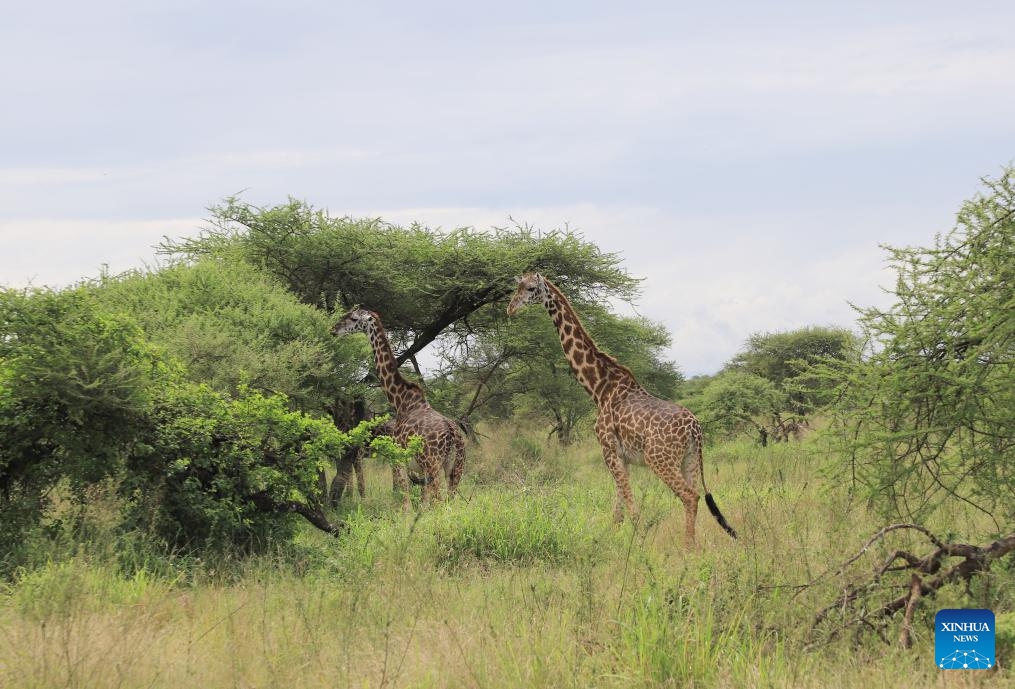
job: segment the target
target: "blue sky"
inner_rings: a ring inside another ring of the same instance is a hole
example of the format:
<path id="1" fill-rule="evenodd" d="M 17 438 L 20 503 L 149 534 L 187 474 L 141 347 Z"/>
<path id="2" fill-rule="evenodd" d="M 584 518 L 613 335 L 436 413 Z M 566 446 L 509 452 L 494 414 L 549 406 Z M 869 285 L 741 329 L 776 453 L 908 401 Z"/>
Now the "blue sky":
<path id="1" fill-rule="evenodd" d="M 749 334 L 820 324 L 852 325 L 850 303 L 885 304 L 880 286 L 892 283 L 879 244 L 926 245 L 951 228 L 959 204 L 1015 158 L 1015 44 L 1009 39 L 1015 8 L 1011 2 L 695 3 L 673 2 L 374 2 L 95 2 L 37 2 L 4 8 L 0 45 L 0 285 L 63 285 L 96 273 L 104 262 L 114 271 L 152 261 L 159 238 L 197 233 L 209 205 L 240 190 L 247 201 L 267 205 L 294 195 L 339 215 L 367 215 L 443 227 L 508 225 L 508 217 L 546 229 L 568 226 L 608 251 L 620 252 L 630 273 L 646 280 L 637 311 L 667 325 L 675 340 L 670 355 L 687 374 L 713 372 L 734 354 Z"/>

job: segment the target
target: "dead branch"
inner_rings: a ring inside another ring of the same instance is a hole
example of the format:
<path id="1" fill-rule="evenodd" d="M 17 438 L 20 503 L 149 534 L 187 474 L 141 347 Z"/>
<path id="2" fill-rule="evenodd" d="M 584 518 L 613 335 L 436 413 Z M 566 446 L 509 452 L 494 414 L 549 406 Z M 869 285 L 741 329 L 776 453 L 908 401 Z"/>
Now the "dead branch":
<path id="1" fill-rule="evenodd" d="M 923 527 L 913 524 L 893 524 L 880 530 L 866 542 L 860 551 L 835 570 L 834 575 L 841 574 L 876 542 L 892 531 L 903 529 L 914 529 L 926 535 L 937 548 L 922 558 L 905 550 L 897 549 L 866 580 L 846 586 L 839 597 L 816 614 L 811 630 L 814 635 L 820 626 L 835 613 L 842 617 L 842 624 L 829 632 L 832 639 L 850 628 L 856 628 L 858 634 L 864 629 L 875 630 L 887 644 L 888 638 L 885 632 L 893 616 L 901 610 L 905 610 L 898 642 L 905 648 L 911 647 L 912 619 L 919 600 L 924 597 L 931 596 L 948 584 L 964 582 L 968 588 L 974 576 L 989 570 L 993 562 L 1015 550 L 1015 532 L 984 546 L 961 543 L 946 543 Z M 909 584 L 904 586 L 906 592 L 879 604 L 876 599 L 886 592 L 899 589 L 898 579 L 885 583 L 886 574 L 909 571 L 911 575 Z M 807 584 L 807 588 L 830 574 L 826 571 Z"/>
<path id="2" fill-rule="evenodd" d="M 913 573 L 911 579 L 910 591 L 909 598 L 907 603 L 900 636 L 900 644 L 903 648 L 908 649 L 912 647 L 912 620 L 917 601 L 919 600 L 921 593 L 922 582 L 918 574 Z"/>
<path id="3" fill-rule="evenodd" d="M 808 588 L 829 575 L 836 576 L 840 575 L 852 564 L 862 557 L 875 542 L 884 538 L 887 534 L 897 530 L 906 529 L 917 530 L 925 535 L 939 548 L 943 547 L 943 543 L 926 528 L 916 524 L 908 523 L 897 523 L 883 527 L 868 540 L 855 555 L 846 561 L 833 572 L 827 570 L 806 584 L 799 587 L 797 593 Z M 884 574 L 895 559 L 907 557 L 908 553 L 897 550 L 881 570 L 880 574 Z M 919 560 L 917 557 L 912 559 Z"/>

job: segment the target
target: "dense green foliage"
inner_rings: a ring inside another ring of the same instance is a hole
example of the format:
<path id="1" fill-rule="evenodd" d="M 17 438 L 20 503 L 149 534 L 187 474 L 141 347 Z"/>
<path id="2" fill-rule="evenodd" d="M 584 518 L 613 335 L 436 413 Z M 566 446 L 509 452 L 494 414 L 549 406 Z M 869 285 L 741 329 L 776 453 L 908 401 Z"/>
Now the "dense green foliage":
<path id="1" fill-rule="evenodd" d="M 0 550 L 15 546 L 24 530 L 38 523 L 52 501 L 55 488 L 65 481 L 73 496 L 80 499 L 84 488 L 118 472 L 146 429 L 152 387 L 165 376 L 166 364 L 129 320 L 99 313 L 85 288 L 56 292 L 45 290 L 0 290 Z"/>
<path id="2" fill-rule="evenodd" d="M 698 409 L 697 414 L 707 438 L 731 437 L 744 432 L 756 432 L 784 407 L 785 397 L 769 379 L 748 372 L 732 370 L 723 372 L 709 383 L 696 398 L 687 402 L 694 409 Z"/>
<path id="3" fill-rule="evenodd" d="M 158 392 L 150 417 L 153 430 L 144 448 L 130 459 L 122 487 L 129 500 L 129 513 L 133 525 L 175 549 L 258 550 L 268 544 L 286 542 L 293 534 L 297 522 L 285 515 L 300 514 L 324 531 L 334 529 L 319 506 L 318 473 L 351 444 L 364 445 L 370 442 L 369 428 L 381 421 L 364 422 L 348 433 L 339 431 L 331 421 L 289 410 L 285 397 L 263 395 L 243 389 L 232 399 L 204 385 L 187 383 Z M 407 456 L 391 445 L 386 451 L 403 462 Z M 418 452 L 418 442 L 409 452 Z"/>
<path id="4" fill-rule="evenodd" d="M 971 503 L 1010 524 L 1015 515 L 1015 240 L 1015 170 L 1009 168 L 996 180 L 985 180 L 985 193 L 963 204 L 955 229 L 927 248 L 888 248 L 898 278 L 892 293 L 897 301 L 887 310 L 865 309 L 859 319 L 869 344 L 864 356 L 823 370 L 825 379 L 839 382 L 838 402 L 833 411 L 840 446 L 851 460 L 844 467 L 853 480 L 868 490 L 871 501 L 885 513 L 918 520 L 953 500 Z"/>
<path id="5" fill-rule="evenodd" d="M 103 280 L 95 294 L 106 310 L 129 314 L 143 329 L 145 335 L 183 363 L 188 379 L 206 384 L 223 393 L 235 395 L 241 386 L 285 395 L 300 409 L 317 413 L 331 411 L 337 398 L 347 398 L 369 352 L 365 342 L 356 338 L 335 338 L 329 335 L 330 317 L 318 309 L 302 304 L 274 278 L 243 263 L 208 258 L 193 264 L 170 266 L 154 272 L 134 273 Z"/>
<path id="6" fill-rule="evenodd" d="M 726 366 L 726 370 L 745 372 L 765 379 L 771 382 L 777 390 L 785 393 L 784 409 L 797 414 L 807 413 L 826 400 L 827 386 L 820 385 L 819 380 L 805 375 L 812 365 L 829 360 L 840 360 L 851 358 L 859 349 L 858 338 L 846 328 L 811 326 L 791 331 L 771 333 L 755 333 L 748 338 L 742 349 Z"/>
<path id="7" fill-rule="evenodd" d="M 290 398 L 270 391 L 275 384 L 288 382 L 312 410 L 342 391 L 333 361 L 342 362 L 322 314 L 300 304 L 275 285 L 244 272 L 212 265 L 174 268 L 161 275 L 135 276 L 62 291 L 0 291 L 0 522 L 0 541 L 8 564 L 16 564 L 18 543 L 51 516 L 53 504 L 61 495 L 82 502 L 88 490 L 109 478 L 122 488 L 123 528 L 135 528 L 171 548 L 249 549 L 292 534 L 292 514 L 300 514 L 322 529 L 335 530 L 317 505 L 317 472 L 349 445 L 371 442 L 365 425 L 344 434 L 331 422 L 294 410 Z M 197 343 L 215 342 L 219 334 L 235 335 L 237 343 L 224 342 L 213 366 L 206 368 Z M 377 438 L 375 450 L 390 461 L 404 461 L 419 448 L 403 449 Z M 259 382 L 266 393 L 250 391 L 243 379 Z M 209 382 L 194 382 L 206 372 Z"/>

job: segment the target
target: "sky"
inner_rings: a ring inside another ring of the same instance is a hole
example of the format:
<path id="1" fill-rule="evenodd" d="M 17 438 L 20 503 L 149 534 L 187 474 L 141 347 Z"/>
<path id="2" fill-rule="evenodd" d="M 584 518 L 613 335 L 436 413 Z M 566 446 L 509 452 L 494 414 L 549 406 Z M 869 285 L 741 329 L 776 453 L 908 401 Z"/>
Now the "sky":
<path id="1" fill-rule="evenodd" d="M 643 281 L 636 312 L 666 325 L 674 340 L 668 353 L 686 375 L 713 373 L 738 352 L 748 335 L 818 325 L 855 326 L 856 306 L 887 306 L 893 277 L 881 245 L 928 246 L 952 228 L 959 206 L 1015 159 L 1015 2 L 621 2 L 578 1 L 430 2 L 95 0 L 87 3 L 39 1 L 4 5 L 0 48 L 0 286 L 63 286 L 99 273 L 155 264 L 154 246 L 164 237 L 195 236 L 205 224 L 207 208 L 230 194 L 260 206 L 295 196 L 335 215 L 367 216 L 440 228 L 509 226 L 515 221 L 547 230 L 566 227 L 622 258 L 625 269 Z"/>

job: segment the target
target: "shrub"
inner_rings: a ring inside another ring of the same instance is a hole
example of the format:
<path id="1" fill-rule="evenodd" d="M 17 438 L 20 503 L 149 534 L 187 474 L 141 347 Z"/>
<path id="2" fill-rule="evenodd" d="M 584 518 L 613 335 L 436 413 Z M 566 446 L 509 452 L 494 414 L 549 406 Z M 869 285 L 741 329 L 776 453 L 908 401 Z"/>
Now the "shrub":
<path id="1" fill-rule="evenodd" d="M 56 486 L 66 484 L 75 499 L 82 499 L 84 488 L 117 473 L 147 427 L 147 412 L 154 381 L 165 376 L 170 366 L 144 339 L 130 320 L 98 314 L 86 288 L 57 292 L 46 290 L 0 290 L 0 549 L 15 548 L 22 540 L 25 530 L 39 523 L 48 511 Z"/>
<path id="2" fill-rule="evenodd" d="M 249 552 L 259 550 L 273 541 L 290 539 L 296 526 L 295 515 L 301 515 L 322 530 L 335 531 L 318 504 L 318 472 L 350 445 L 363 445 L 370 440 L 368 429 L 384 419 L 364 422 L 348 433 L 339 431 L 331 421 L 290 410 L 283 395 L 266 396 L 243 388 L 234 400 L 202 384 L 183 383 L 160 392 L 152 411 L 153 431 L 144 452 L 137 452 L 128 464 L 123 488 L 129 499 L 130 525 L 157 537 L 173 548 Z M 405 450 L 394 445 L 375 444 L 375 452 L 394 461 L 404 461 L 418 450 L 418 443 Z"/>

